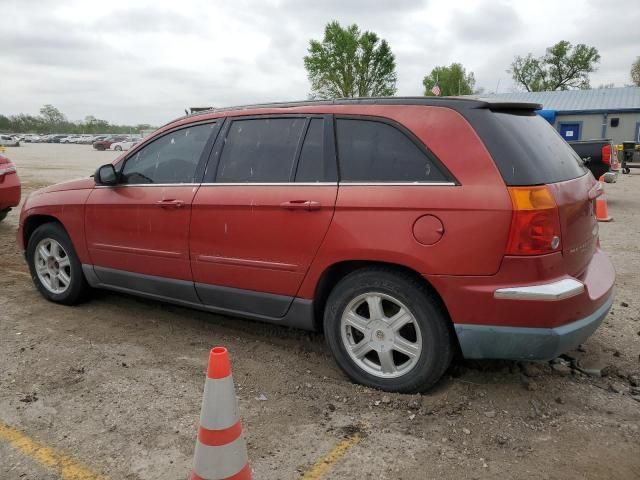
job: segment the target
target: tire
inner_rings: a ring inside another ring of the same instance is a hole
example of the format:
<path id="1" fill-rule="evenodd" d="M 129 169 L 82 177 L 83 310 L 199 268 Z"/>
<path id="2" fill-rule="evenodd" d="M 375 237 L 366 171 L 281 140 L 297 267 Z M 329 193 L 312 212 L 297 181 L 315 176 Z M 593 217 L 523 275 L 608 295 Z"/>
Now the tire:
<path id="1" fill-rule="evenodd" d="M 409 274 L 384 267 L 371 267 L 355 271 L 345 277 L 336 285 L 328 298 L 324 316 L 324 331 L 327 342 L 339 366 L 355 382 L 380 390 L 404 393 L 414 393 L 426 391 L 438 381 L 449 366 L 454 353 L 452 332 L 448 318 L 438 298 L 421 282 Z M 404 327 L 394 330 L 391 319 L 396 316 L 396 326 L 404 323 L 398 320 L 408 318 L 406 312 L 412 318 Z M 381 316 L 371 314 L 370 304 L 375 309 L 382 312 Z M 405 355 L 395 348 L 399 348 L 414 356 Z M 353 321 L 354 317 L 361 330 L 354 327 Z M 368 352 L 360 359 L 355 358 L 364 351 Z M 387 359 L 384 372 L 382 357 Z M 395 308 L 404 309 L 403 313 Z"/>
<path id="2" fill-rule="evenodd" d="M 122 147 L 121 146 L 117 146 L 113 149 L 116 151 L 122 151 Z"/>
<path id="3" fill-rule="evenodd" d="M 624 168 L 623 171 L 624 174 L 628 174 L 630 173 L 630 169 L 628 168 Z"/>
<path id="4" fill-rule="evenodd" d="M 0 210 L 0 221 L 3 221 L 7 216 L 11 209 L 12 208 L 5 208 L 7 209 Z"/>
<path id="5" fill-rule="evenodd" d="M 80 261 L 69 237 L 63 227 L 57 223 L 46 223 L 37 228 L 30 237 L 28 241 L 26 255 L 32 279 L 37 289 L 49 301 L 66 305 L 74 305 L 79 303 L 84 299 L 89 287 L 84 276 Z M 67 280 L 61 280 L 65 277 L 59 272 L 63 272 Z M 39 250 L 44 246 L 44 251 Z M 51 274 L 57 272 L 56 276 Z M 55 288 L 57 282 L 58 289 Z M 55 276 L 56 280 L 51 279 Z M 47 252 L 46 256 L 43 252 Z"/>

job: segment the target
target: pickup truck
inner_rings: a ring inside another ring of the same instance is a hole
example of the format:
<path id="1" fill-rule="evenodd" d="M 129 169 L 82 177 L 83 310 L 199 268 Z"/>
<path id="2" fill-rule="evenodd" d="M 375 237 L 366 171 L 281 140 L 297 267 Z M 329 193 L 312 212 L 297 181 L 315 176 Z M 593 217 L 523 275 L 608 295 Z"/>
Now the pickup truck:
<path id="1" fill-rule="evenodd" d="M 612 183 L 616 181 L 620 165 L 615 147 L 610 139 L 599 139 L 595 140 L 569 141 L 568 143 L 581 158 L 585 165 L 597 179 L 604 175 L 605 182 Z"/>

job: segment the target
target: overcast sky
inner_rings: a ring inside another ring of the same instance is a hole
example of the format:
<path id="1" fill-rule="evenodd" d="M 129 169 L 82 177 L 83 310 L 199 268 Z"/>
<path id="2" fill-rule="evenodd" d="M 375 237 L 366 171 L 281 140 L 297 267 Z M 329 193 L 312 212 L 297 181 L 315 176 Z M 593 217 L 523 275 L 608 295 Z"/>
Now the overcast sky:
<path id="1" fill-rule="evenodd" d="M 255 102 L 306 99 L 310 89 L 302 61 L 310 38 L 321 39 L 326 22 L 357 23 L 362 30 L 372 30 L 388 41 L 396 57 L 399 95 L 422 95 L 422 77 L 434 67 L 459 62 L 475 73 L 477 85 L 488 91 L 510 92 L 516 88 L 506 71 L 516 54 L 543 55 L 545 48 L 563 39 L 597 47 L 602 58 L 598 71 L 591 76 L 592 87 L 611 82 L 620 87 L 630 83 L 629 66 L 640 53 L 640 11 L 637 0 L 549 0 L 523 1 L 478 0 L 469 1 L 403 0 L 383 1 L 355 0 L 121 0 L 0 0 L 2 23 L 0 30 L 0 114 L 37 113 L 42 104 L 52 103 L 74 121 L 91 115 L 117 123 L 150 123 L 158 126 L 182 114 L 186 106 L 224 106 Z"/>

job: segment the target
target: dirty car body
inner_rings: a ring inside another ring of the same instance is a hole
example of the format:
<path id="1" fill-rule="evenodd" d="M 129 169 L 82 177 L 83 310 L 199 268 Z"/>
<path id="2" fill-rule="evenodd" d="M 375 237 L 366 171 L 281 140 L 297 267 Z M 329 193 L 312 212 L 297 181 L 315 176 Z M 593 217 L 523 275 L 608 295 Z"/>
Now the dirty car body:
<path id="1" fill-rule="evenodd" d="M 538 105 L 469 99 L 388 98 L 254 106 L 197 113 L 166 125 L 89 178 L 48 187 L 30 195 L 21 212 L 18 242 L 25 250 L 36 286 L 48 300 L 71 304 L 81 300 L 86 284 L 205 310 L 307 329 L 322 329 L 338 363 L 354 381 L 385 390 L 409 392 L 426 390 L 440 378 L 457 349 L 467 358 L 550 359 L 585 341 L 601 323 L 613 300 L 614 269 L 600 247 L 593 203 L 601 191 L 578 157 L 550 126 L 534 113 Z"/>

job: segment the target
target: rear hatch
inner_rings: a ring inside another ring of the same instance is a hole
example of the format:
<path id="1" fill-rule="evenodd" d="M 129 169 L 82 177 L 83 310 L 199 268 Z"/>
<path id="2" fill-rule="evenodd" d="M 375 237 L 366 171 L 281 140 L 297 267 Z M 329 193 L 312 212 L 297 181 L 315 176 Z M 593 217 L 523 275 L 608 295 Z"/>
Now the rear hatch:
<path id="1" fill-rule="evenodd" d="M 489 125 L 485 125 L 484 134 L 480 133 L 508 187 L 523 187 L 539 185 L 546 185 L 555 200 L 560 222 L 561 237 L 558 249 L 562 251 L 567 273 L 574 276 L 579 276 L 589 263 L 596 249 L 598 228 L 595 213 L 593 196 L 597 187 L 597 182 L 584 166 L 579 156 L 560 136 L 552 126 L 531 109 L 522 109 L 505 110 L 494 109 L 484 117 L 496 130 L 489 136 Z"/>

